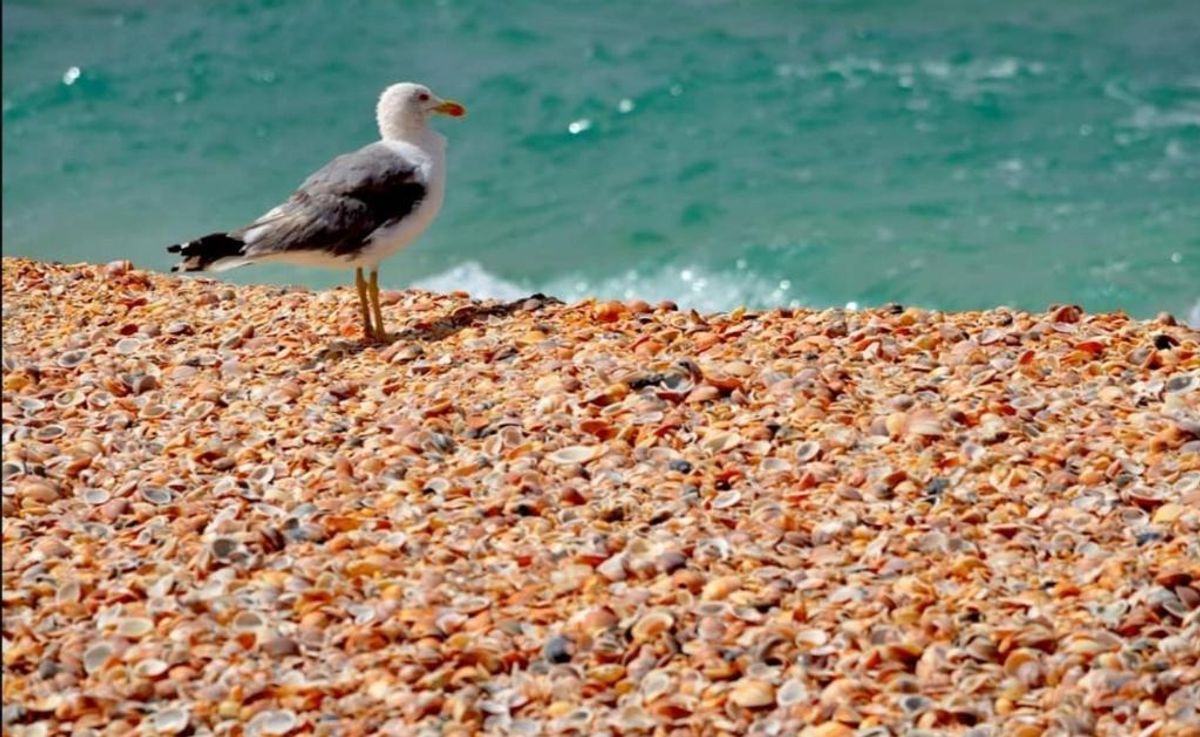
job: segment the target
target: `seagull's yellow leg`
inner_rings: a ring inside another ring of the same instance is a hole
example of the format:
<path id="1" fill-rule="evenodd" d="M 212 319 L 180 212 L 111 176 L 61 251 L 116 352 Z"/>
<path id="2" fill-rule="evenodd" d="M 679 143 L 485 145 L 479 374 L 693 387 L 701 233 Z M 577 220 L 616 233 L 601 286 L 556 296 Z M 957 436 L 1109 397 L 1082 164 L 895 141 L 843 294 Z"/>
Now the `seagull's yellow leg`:
<path id="1" fill-rule="evenodd" d="M 356 281 L 356 288 L 359 296 L 361 312 L 363 320 L 363 332 L 364 340 L 373 340 L 375 336 L 371 323 L 370 310 L 368 304 L 368 286 L 367 282 L 364 278 L 362 268 L 357 268 L 355 273 Z"/>
<path id="2" fill-rule="evenodd" d="M 380 292 L 378 284 L 378 273 L 377 269 L 371 269 L 369 289 L 370 287 L 371 304 L 375 320 L 376 334 L 376 339 L 383 342 L 387 342 L 389 337 L 384 327 L 384 320 L 381 308 L 380 299 Z"/>

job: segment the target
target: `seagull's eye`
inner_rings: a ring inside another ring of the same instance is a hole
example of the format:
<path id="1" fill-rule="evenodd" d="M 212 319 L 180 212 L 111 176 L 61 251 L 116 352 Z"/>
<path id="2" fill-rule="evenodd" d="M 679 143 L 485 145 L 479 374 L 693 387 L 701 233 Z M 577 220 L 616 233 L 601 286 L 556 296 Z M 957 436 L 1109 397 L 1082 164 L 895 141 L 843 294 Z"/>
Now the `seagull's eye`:
<path id="1" fill-rule="evenodd" d="M 429 101 L 431 96 L 427 93 L 420 93 L 417 98 L 421 101 Z"/>

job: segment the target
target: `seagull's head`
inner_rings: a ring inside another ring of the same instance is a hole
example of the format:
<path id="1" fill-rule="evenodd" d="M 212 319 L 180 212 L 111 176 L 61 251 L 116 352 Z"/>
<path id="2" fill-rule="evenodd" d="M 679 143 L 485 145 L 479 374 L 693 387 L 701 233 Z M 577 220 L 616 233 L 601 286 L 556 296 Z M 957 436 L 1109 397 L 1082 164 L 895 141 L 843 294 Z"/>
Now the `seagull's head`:
<path id="1" fill-rule="evenodd" d="M 406 82 L 392 85 L 385 89 L 380 98 L 377 107 L 377 120 L 382 138 L 388 139 L 402 139 L 423 130 L 431 114 L 438 114 L 461 118 L 466 112 L 465 108 L 457 102 L 440 98 L 426 86 L 419 84 Z"/>

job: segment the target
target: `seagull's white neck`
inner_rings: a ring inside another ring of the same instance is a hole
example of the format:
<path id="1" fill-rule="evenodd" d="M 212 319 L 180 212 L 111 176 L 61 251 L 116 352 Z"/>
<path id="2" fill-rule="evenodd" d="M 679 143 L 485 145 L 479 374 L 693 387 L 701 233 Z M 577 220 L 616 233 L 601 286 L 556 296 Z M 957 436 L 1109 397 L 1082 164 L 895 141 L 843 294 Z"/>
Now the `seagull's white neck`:
<path id="1" fill-rule="evenodd" d="M 403 141 L 413 143 L 418 145 L 426 139 L 432 131 L 429 123 L 428 116 L 412 112 L 397 114 L 387 114 L 391 111 L 380 110 L 377 119 L 381 138 L 386 141 Z"/>
<path id="2" fill-rule="evenodd" d="M 386 143 L 401 143 L 408 144 L 431 155 L 437 156 L 443 154 L 446 143 L 445 138 L 431 126 L 426 124 L 419 127 L 404 129 L 391 129 L 381 130 L 381 140 Z"/>

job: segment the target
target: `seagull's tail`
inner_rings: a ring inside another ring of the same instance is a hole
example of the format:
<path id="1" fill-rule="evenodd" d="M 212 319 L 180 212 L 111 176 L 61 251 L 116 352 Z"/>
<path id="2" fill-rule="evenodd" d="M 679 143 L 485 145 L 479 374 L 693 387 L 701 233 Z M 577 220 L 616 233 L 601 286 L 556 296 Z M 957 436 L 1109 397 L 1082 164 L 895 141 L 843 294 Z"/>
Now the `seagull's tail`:
<path id="1" fill-rule="evenodd" d="M 181 254 L 182 260 L 172 267 L 172 271 L 196 272 L 201 271 L 221 271 L 248 264 L 249 260 L 244 255 L 245 241 L 225 233 L 214 233 L 191 241 L 167 247 L 168 252 Z"/>

